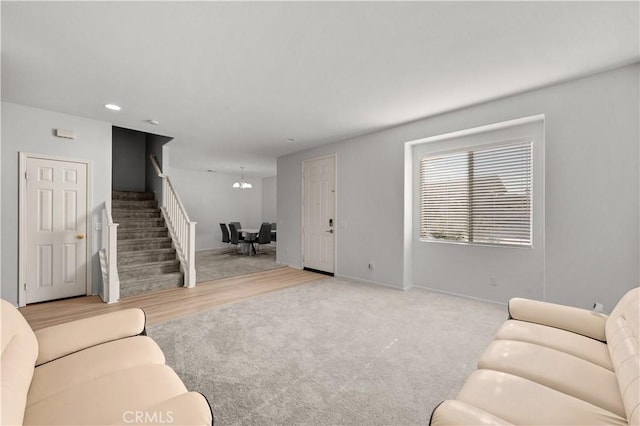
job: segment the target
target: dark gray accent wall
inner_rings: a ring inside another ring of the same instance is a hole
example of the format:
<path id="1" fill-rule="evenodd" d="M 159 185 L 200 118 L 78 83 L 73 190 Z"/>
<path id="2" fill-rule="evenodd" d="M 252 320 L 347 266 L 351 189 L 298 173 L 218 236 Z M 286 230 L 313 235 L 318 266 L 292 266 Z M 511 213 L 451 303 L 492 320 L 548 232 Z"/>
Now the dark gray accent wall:
<path id="1" fill-rule="evenodd" d="M 145 172 L 146 134 L 141 132 L 117 127 L 113 127 L 112 134 L 112 189 L 123 191 L 136 191 L 141 192 L 145 191 Z"/>

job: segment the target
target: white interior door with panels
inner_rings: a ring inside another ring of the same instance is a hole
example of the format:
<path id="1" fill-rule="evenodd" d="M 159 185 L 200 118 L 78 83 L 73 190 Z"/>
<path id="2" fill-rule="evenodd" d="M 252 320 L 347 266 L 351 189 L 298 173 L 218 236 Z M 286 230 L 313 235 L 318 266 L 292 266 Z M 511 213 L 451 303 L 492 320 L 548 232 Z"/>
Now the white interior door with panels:
<path id="1" fill-rule="evenodd" d="M 335 167 L 335 156 L 303 161 L 303 225 L 302 233 L 303 243 L 303 267 L 331 274 L 335 273 L 335 190 L 336 186 Z"/>
<path id="2" fill-rule="evenodd" d="M 23 155 L 21 163 L 24 182 L 21 188 L 21 256 L 20 260 L 21 274 L 20 305 L 43 301 L 87 294 L 88 282 L 88 243 L 87 239 L 88 217 L 88 163 Z"/>

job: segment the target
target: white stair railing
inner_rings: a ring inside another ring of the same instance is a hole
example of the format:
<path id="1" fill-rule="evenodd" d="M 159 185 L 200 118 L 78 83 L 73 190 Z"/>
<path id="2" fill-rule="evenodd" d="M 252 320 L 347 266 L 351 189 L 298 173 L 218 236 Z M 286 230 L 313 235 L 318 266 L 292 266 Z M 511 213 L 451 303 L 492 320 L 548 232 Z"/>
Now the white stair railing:
<path id="1" fill-rule="evenodd" d="M 119 300 L 120 290 L 120 285 L 117 267 L 117 230 L 118 224 L 113 222 L 111 214 L 111 201 L 106 201 L 102 211 L 102 246 L 99 253 L 103 282 L 103 290 L 101 296 L 102 300 L 107 303 L 114 303 Z"/>
<path id="2" fill-rule="evenodd" d="M 155 157 L 156 156 L 150 155 L 150 160 L 158 177 L 162 179 L 162 191 L 161 210 L 165 220 L 184 274 L 184 286 L 190 288 L 195 286 L 196 282 L 195 257 L 195 230 L 196 222 L 190 221 L 185 209 L 169 177 L 162 173 Z"/>

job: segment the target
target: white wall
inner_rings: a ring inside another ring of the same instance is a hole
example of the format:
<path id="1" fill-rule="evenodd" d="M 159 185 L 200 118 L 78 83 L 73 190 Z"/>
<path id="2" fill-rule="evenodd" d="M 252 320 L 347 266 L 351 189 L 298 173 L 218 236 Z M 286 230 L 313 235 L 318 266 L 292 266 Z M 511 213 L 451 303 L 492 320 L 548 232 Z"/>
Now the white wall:
<path id="1" fill-rule="evenodd" d="M 95 223 L 100 221 L 103 203 L 110 197 L 111 185 L 111 145 L 112 127 L 109 123 L 3 102 L 2 107 L 2 170 L 3 174 L 1 199 L 2 203 L 2 283 L 1 288 L 2 298 L 17 304 L 18 280 L 18 152 L 60 156 L 88 160 L 92 160 L 93 172 L 92 197 L 93 218 L 89 226 L 93 239 L 91 250 L 93 293 L 98 294 L 102 283 L 98 254 L 100 243 L 100 232 L 95 231 Z M 61 139 L 54 136 L 52 131 L 57 128 L 76 131 L 76 140 Z"/>
<path id="2" fill-rule="evenodd" d="M 275 176 L 271 177 L 265 178 L 262 179 L 262 222 L 267 222 L 272 223 L 276 222 L 277 216 L 276 212 L 277 210 L 277 180 Z"/>
<path id="3" fill-rule="evenodd" d="M 223 243 L 219 223 L 227 223 L 238 220 L 245 227 L 259 228 L 262 221 L 262 201 L 261 178 L 246 178 L 253 185 L 252 189 L 241 190 L 232 188 L 232 184 L 240 178 L 239 174 L 233 175 L 170 167 L 168 173 L 184 205 L 191 220 L 197 222 L 196 229 L 196 250 L 226 247 L 229 245 Z"/>
<path id="4" fill-rule="evenodd" d="M 277 261 L 296 267 L 301 267 L 301 162 L 305 159 L 337 153 L 337 273 L 403 288 L 404 256 L 404 144 L 409 141 L 538 114 L 545 114 L 545 249 L 543 277 L 547 300 L 585 307 L 597 300 L 609 308 L 629 289 L 638 285 L 639 279 L 639 139 L 639 68 L 637 64 L 421 120 L 379 132 L 285 156 L 278 159 L 277 187 L 278 231 Z M 466 271 L 468 285 L 457 292 L 473 296 L 477 286 L 483 285 L 474 275 L 474 266 L 458 261 L 458 267 Z M 502 302 L 512 294 L 506 282 L 501 291 L 485 297 Z M 415 259 L 409 248 L 406 261 L 423 262 L 427 259 Z M 367 269 L 368 260 L 375 260 L 377 267 L 373 272 Z M 413 283 L 420 284 L 420 277 L 413 277 Z"/>

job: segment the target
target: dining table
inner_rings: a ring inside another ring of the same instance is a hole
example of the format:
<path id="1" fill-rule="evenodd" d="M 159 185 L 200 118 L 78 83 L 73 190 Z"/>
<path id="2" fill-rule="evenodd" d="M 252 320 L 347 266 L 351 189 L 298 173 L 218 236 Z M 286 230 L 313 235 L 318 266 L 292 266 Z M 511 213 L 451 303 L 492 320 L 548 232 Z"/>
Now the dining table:
<path id="1" fill-rule="evenodd" d="M 255 228 L 242 228 L 237 231 L 243 235 L 245 241 L 242 247 L 242 254 L 252 255 L 256 254 L 255 245 L 254 247 L 253 242 L 248 242 L 254 240 L 255 240 L 255 236 L 259 233 L 259 229 Z"/>

